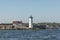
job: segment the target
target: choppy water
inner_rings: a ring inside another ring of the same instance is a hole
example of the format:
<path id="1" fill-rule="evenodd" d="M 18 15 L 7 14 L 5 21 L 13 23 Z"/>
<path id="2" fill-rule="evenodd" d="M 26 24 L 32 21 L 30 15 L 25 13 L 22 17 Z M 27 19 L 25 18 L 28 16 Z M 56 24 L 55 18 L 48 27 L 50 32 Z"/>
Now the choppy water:
<path id="1" fill-rule="evenodd" d="M 0 40 L 60 40 L 60 29 L 53 29 L 51 30 L 0 30 Z"/>

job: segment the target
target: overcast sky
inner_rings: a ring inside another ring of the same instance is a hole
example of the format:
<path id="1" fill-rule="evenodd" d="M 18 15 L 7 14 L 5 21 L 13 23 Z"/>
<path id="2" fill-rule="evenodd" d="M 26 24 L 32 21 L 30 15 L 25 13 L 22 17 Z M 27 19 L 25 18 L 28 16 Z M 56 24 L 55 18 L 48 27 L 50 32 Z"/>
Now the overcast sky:
<path id="1" fill-rule="evenodd" d="M 34 22 L 60 22 L 60 0 L 0 0 L 0 23 L 3 22 L 11 22 L 17 20 L 17 21 L 22 20 L 24 22 L 28 22 L 28 18 L 31 14 L 33 16 L 34 20 Z"/>

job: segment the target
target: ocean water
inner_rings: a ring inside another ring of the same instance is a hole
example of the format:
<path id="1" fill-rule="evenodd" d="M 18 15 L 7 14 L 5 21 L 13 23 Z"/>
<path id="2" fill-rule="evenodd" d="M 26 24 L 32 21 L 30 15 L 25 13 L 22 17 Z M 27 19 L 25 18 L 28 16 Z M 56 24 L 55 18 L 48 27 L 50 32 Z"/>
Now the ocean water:
<path id="1" fill-rule="evenodd" d="M 43 30 L 0 30 L 0 40 L 60 40 L 60 29 L 45 29 Z"/>

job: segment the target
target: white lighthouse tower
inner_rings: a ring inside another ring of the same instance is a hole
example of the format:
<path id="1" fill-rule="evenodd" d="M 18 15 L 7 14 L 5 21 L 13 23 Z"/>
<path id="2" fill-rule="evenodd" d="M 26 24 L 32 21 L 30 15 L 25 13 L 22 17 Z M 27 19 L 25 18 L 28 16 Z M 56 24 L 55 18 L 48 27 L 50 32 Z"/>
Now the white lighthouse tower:
<path id="1" fill-rule="evenodd" d="M 31 15 L 29 18 L 29 28 L 33 28 L 33 17 Z"/>

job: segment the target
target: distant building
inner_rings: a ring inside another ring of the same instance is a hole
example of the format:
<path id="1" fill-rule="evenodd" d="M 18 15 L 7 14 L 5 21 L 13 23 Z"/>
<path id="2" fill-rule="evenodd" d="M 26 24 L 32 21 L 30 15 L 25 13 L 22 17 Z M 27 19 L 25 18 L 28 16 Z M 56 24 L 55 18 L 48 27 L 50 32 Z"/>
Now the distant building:
<path id="1" fill-rule="evenodd" d="M 0 29 L 27 29 L 29 28 L 25 26 L 22 21 L 14 21 L 11 23 L 1 23 L 0 25 Z"/>
<path id="2" fill-rule="evenodd" d="M 0 25 L 0 29 L 15 29 L 15 28 L 12 23 L 1 23 Z"/>

